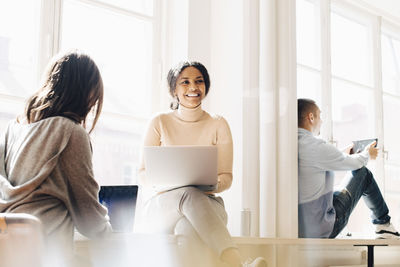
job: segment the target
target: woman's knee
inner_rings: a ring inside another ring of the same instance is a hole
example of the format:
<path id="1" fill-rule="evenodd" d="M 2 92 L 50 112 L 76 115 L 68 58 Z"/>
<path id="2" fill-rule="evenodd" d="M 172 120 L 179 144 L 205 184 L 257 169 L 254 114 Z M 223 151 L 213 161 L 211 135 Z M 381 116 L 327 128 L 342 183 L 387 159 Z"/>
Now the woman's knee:
<path id="1" fill-rule="evenodd" d="M 174 229 L 174 234 L 188 236 L 192 238 L 198 238 L 197 232 L 195 230 L 193 226 L 186 217 L 182 216 L 177 222 Z"/>
<path id="2" fill-rule="evenodd" d="M 206 194 L 202 191 L 195 187 L 186 187 L 178 189 L 180 190 L 179 195 L 180 193 L 180 208 L 182 211 L 183 206 L 189 206 L 191 207 L 199 204 L 205 201 L 208 201 L 208 198 Z"/>
<path id="3" fill-rule="evenodd" d="M 189 187 L 184 187 L 180 189 L 182 194 L 182 197 L 185 198 L 207 198 L 207 197 L 204 193 L 204 192 L 197 188 L 192 186 L 187 186 Z"/>

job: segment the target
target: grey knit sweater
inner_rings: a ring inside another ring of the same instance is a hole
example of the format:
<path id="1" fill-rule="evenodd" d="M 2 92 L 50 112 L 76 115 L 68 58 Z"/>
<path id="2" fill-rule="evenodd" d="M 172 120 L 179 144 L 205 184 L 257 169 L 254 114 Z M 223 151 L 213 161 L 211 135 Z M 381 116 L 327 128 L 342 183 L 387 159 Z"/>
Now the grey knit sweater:
<path id="1" fill-rule="evenodd" d="M 89 137 L 85 129 L 80 125 L 64 117 L 51 117 L 32 124 L 21 124 L 16 121 L 10 122 L 6 131 L 0 140 L 0 212 L 10 212 L 15 213 L 20 212 L 35 215 L 42 221 L 46 235 L 59 245 L 72 248 L 74 225 L 80 233 L 90 238 L 99 237 L 111 231 L 106 208 L 98 203 L 98 193 L 99 187 L 93 176 L 92 161 L 92 151 Z"/>

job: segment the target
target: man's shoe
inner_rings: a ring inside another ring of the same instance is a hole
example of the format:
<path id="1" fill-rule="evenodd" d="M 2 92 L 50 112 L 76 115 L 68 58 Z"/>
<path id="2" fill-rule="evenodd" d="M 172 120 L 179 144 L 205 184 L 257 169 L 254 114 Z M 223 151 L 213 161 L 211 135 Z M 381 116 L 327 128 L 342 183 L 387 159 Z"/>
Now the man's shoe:
<path id="1" fill-rule="evenodd" d="M 262 257 L 257 257 L 257 258 L 253 260 L 249 259 L 241 266 L 245 267 L 267 267 L 267 263 L 265 259 Z"/>
<path id="2" fill-rule="evenodd" d="M 400 239 L 400 235 L 398 231 L 395 229 L 391 223 L 387 223 L 385 224 L 376 224 L 376 228 L 375 232 L 377 240 L 378 239 Z"/>

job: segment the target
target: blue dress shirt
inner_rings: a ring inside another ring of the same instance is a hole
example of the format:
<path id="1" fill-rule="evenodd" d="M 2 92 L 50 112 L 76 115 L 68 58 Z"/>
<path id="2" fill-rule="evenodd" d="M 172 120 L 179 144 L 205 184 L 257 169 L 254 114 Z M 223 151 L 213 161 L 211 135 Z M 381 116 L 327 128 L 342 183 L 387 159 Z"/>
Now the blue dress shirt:
<path id="1" fill-rule="evenodd" d="M 318 238 L 329 237 L 334 225 L 335 219 L 335 211 L 333 205 L 333 195 L 334 175 L 333 171 L 355 170 L 364 166 L 368 163 L 369 155 L 367 150 L 360 153 L 351 155 L 342 152 L 332 145 L 319 138 L 313 136 L 311 132 L 302 128 L 298 128 L 298 183 L 299 193 L 298 197 L 299 231 L 299 237 L 311 237 Z"/>

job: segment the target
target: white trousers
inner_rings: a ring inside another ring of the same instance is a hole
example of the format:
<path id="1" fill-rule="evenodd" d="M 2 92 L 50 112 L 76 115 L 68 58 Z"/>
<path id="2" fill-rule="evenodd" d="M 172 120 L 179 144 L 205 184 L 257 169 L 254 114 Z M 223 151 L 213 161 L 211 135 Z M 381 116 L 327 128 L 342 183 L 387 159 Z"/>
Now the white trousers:
<path id="1" fill-rule="evenodd" d="M 183 187 L 155 195 L 143 203 L 143 205 L 137 207 L 136 216 L 141 217 L 136 219 L 136 222 L 140 222 L 140 226 L 135 226 L 135 231 L 143 233 L 170 234 L 182 235 L 200 239 L 213 251 L 219 256 L 226 249 L 235 246 L 226 227 L 227 221 L 227 215 L 222 198 L 204 194 L 202 191 L 194 187 Z"/>

